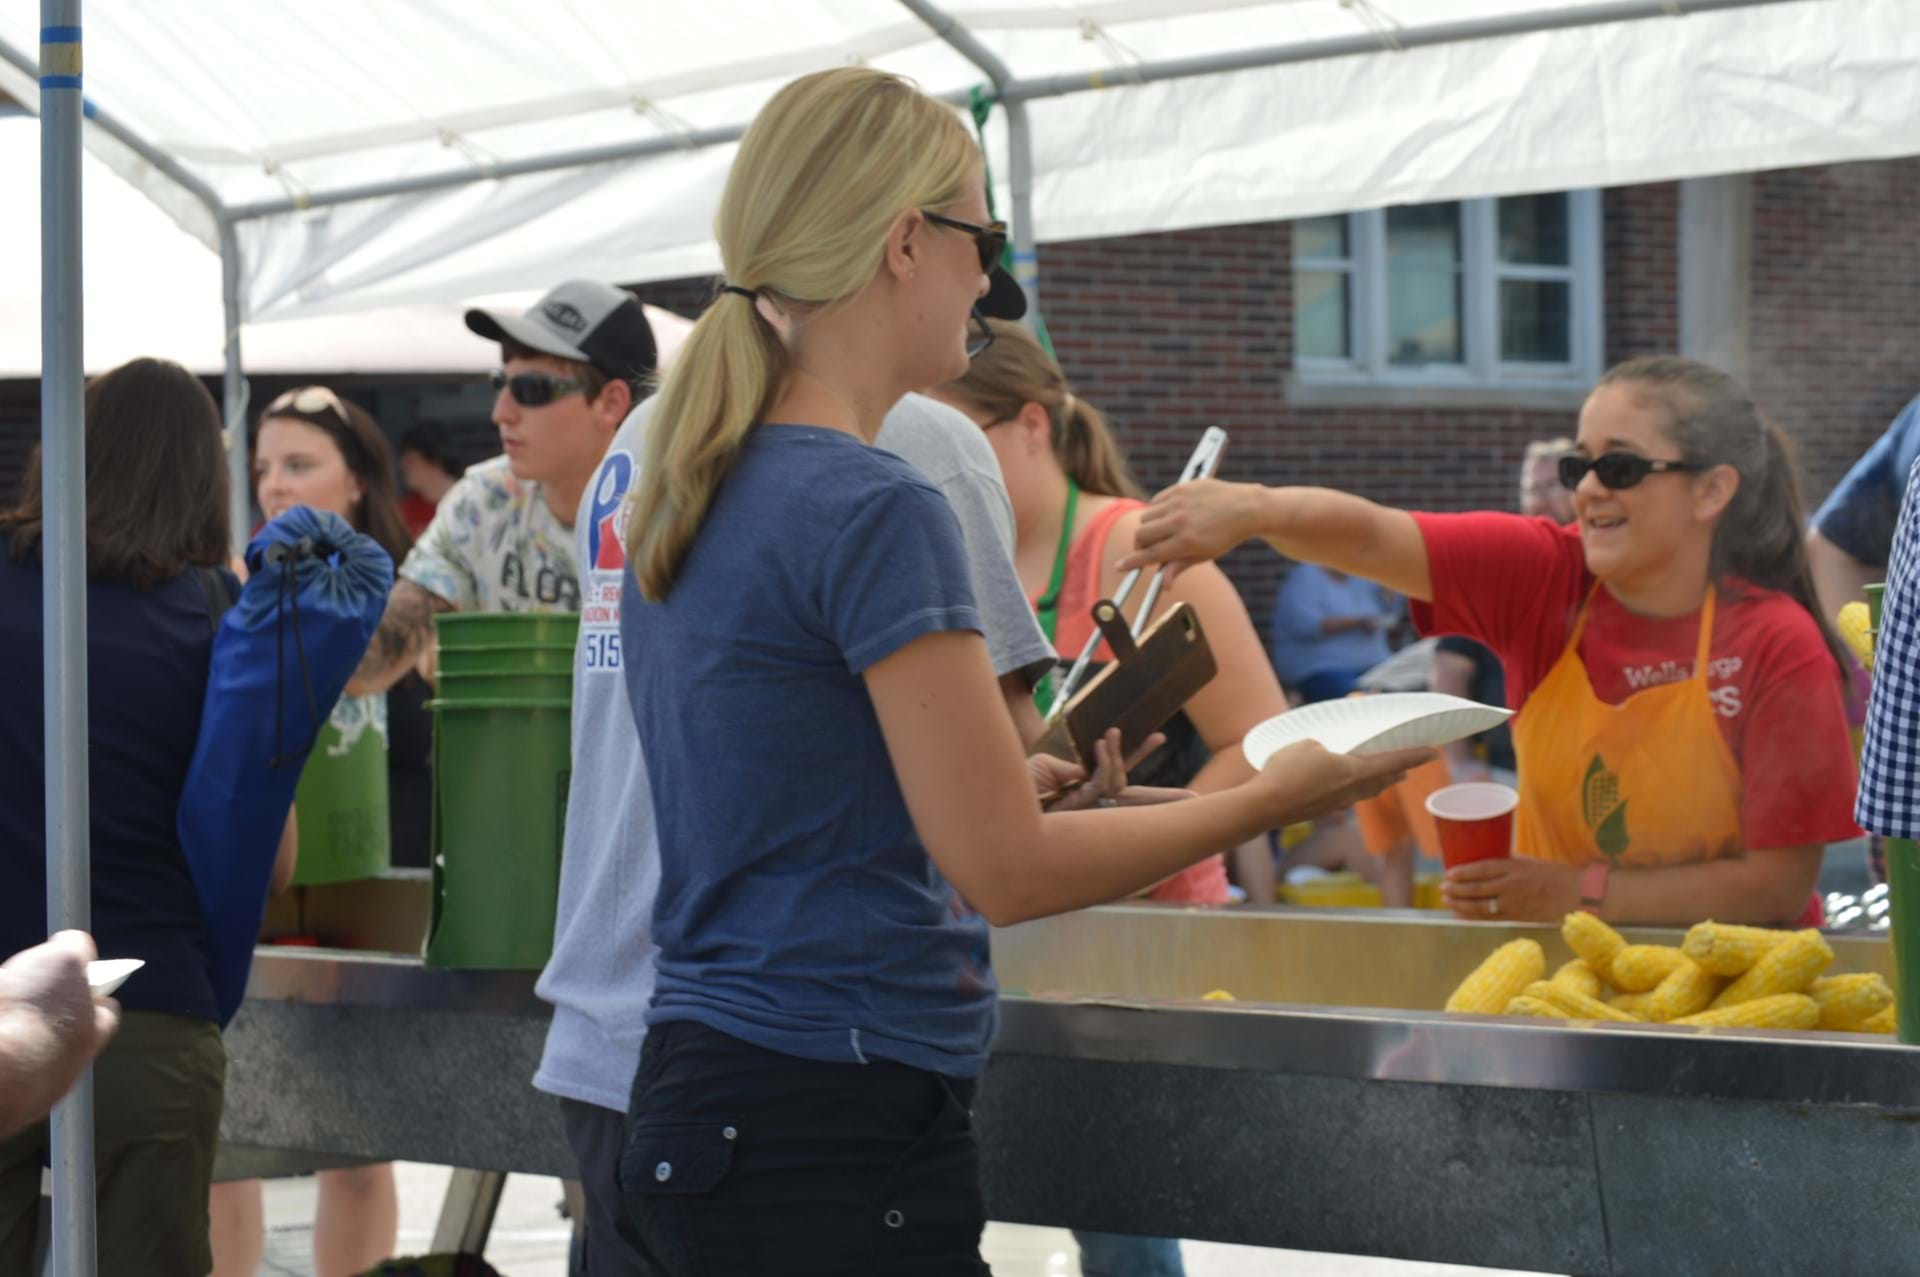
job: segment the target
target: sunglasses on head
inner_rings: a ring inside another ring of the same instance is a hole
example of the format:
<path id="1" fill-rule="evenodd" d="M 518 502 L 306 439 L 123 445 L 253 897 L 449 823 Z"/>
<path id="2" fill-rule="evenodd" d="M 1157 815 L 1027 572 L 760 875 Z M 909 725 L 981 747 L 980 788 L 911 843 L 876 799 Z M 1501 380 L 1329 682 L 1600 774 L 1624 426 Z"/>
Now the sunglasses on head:
<path id="1" fill-rule="evenodd" d="M 1002 220 L 983 225 L 963 221 L 922 209 L 922 215 L 932 224 L 967 233 L 975 239 L 983 273 L 990 273 L 1001 263 L 1009 234 L 1007 224 Z"/>
<path id="2" fill-rule="evenodd" d="M 324 386 L 312 385 L 289 390 L 270 402 L 263 416 L 272 416 L 290 411 L 314 416 L 329 411 L 344 425 L 349 421 L 344 405 L 336 393 Z"/>
<path id="3" fill-rule="evenodd" d="M 583 379 L 556 376 L 544 373 L 524 373 L 509 375 L 503 370 L 495 369 L 490 376 L 490 383 L 496 394 L 504 387 L 518 405 L 529 408 L 545 406 L 568 394 L 585 392 L 588 384 Z"/>
<path id="4" fill-rule="evenodd" d="M 1558 459 L 1558 480 L 1568 490 L 1575 489 L 1589 472 L 1593 473 L 1604 487 L 1610 490 L 1620 490 L 1634 487 L 1652 474 L 1699 471 L 1708 468 L 1699 463 L 1680 460 L 1654 460 L 1629 452 L 1608 452 L 1591 459 L 1572 453 Z"/>

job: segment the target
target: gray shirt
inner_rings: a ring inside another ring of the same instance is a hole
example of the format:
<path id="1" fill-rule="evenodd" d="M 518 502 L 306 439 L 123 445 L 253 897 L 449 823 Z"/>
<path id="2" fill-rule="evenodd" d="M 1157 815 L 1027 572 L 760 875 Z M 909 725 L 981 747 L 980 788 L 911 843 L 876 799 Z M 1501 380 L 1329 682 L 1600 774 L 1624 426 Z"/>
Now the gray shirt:
<path id="1" fill-rule="evenodd" d="M 653 908 L 660 878 L 653 798 L 622 672 L 619 601 L 625 560 L 621 546 L 626 498 L 638 473 L 642 438 L 653 400 L 628 415 L 585 493 L 574 529 L 581 590 L 581 632 L 574 665 L 572 769 L 554 950 L 536 990 L 555 1009 L 535 1087 L 544 1092 L 624 1113 L 645 1032 L 644 1015 L 654 992 Z M 1031 679 L 1051 668 L 1057 657 L 1038 625 L 1013 568 L 1014 518 L 995 458 L 981 431 L 960 413 L 921 396 L 908 396 L 889 413 L 875 444 L 911 463 L 945 494 L 960 523 L 976 603 L 996 675 L 1023 671 Z"/>

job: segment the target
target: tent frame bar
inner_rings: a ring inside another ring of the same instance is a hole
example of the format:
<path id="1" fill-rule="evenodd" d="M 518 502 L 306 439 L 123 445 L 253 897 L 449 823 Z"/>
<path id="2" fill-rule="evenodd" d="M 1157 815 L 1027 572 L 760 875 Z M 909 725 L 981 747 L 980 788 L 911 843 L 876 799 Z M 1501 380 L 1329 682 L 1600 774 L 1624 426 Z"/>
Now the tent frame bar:
<path id="1" fill-rule="evenodd" d="M 90 783 L 88 763 L 88 704 L 82 250 L 81 211 L 82 52 L 80 0 L 41 0 L 41 29 L 40 118 L 42 318 L 41 481 L 46 874 L 48 931 L 91 930 Z M 90 1065 L 52 1113 L 50 1138 L 53 1187 L 50 1271 L 58 1277 L 94 1277 L 96 1262 L 93 1072 Z"/>
<path id="2" fill-rule="evenodd" d="M 1028 297 L 1027 325 L 1031 328 L 1039 323 L 1041 309 L 1039 293 L 1037 244 L 1034 235 L 1032 210 L 1033 166 L 1031 124 L 1024 100 L 1008 94 L 1017 81 L 1005 62 L 956 19 L 942 10 L 931 0 L 899 0 L 902 5 L 933 30 L 937 36 L 986 74 L 1006 112 L 1009 153 L 1009 181 L 1012 199 L 1011 220 L 1015 275 Z"/>
<path id="3" fill-rule="evenodd" d="M 1396 30 L 1390 38 L 1370 34 L 1157 62 L 1100 72 L 1054 75 L 996 83 L 996 97 L 1006 106 L 1091 91 L 1218 73 L 1321 61 L 1378 51 L 1384 47 L 1407 49 L 1548 32 L 1574 28 L 1800 2 L 1804 0 L 1600 0 L 1549 15 L 1522 14 Z M 238 222 L 323 206 L 451 188 L 494 179 L 643 158 L 695 146 L 736 142 L 747 126 L 742 124 L 691 133 L 523 159 L 500 165 L 467 168 L 232 206 L 224 215 Z M 974 48 L 999 61 L 963 24 L 919 0 L 901 0 L 908 8 L 940 15 L 927 20 L 937 35 L 972 60 Z M 944 94 L 940 100 L 963 105 L 966 94 Z"/>

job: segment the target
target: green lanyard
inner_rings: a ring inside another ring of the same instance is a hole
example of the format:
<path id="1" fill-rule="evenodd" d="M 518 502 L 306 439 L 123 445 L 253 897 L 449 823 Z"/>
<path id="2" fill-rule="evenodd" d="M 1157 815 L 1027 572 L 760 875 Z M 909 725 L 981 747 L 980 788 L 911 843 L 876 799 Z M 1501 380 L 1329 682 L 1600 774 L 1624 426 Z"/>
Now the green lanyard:
<path id="1" fill-rule="evenodd" d="M 1041 627 L 1049 643 L 1056 643 L 1058 602 L 1063 586 L 1076 517 L 1079 489 L 1071 477 L 1068 482 L 1065 510 L 1049 584 L 1046 591 L 1034 606 Z M 1051 705 L 1054 674 L 1049 672 L 1035 687 L 1035 702 L 1044 713 Z"/>

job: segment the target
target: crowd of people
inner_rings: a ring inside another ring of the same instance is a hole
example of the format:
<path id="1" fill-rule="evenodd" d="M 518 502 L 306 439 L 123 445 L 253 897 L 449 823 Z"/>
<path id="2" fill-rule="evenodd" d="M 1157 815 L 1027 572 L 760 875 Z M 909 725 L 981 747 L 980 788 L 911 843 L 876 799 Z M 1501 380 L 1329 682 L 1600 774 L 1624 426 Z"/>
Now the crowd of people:
<path id="1" fill-rule="evenodd" d="M 537 990 L 555 1010 L 535 1088 L 556 1098 L 584 1191 L 588 1274 L 977 1273 L 984 1214 L 969 1110 L 996 1024 L 989 928 L 1132 897 L 1214 905 L 1275 896 L 1274 831 L 1352 810 L 1390 906 L 1410 904 L 1415 857 L 1435 851 L 1424 797 L 1453 780 L 1495 779 L 1519 791 L 1514 857 L 1449 869 L 1443 899 L 1458 918 L 1549 921 L 1583 908 L 1618 923 L 1819 923 L 1817 879 L 1825 846 L 1858 835 L 1847 691 L 1857 674 L 1828 620 L 1890 556 L 1901 489 L 1920 443 L 1917 405 L 1806 526 L 1792 448 L 1733 377 L 1682 357 L 1637 358 L 1608 371 L 1584 402 L 1576 436 L 1527 448 L 1516 514 L 1403 512 L 1339 491 L 1202 480 L 1147 498 L 1105 417 L 1025 326 L 975 141 L 948 110 L 892 75 L 849 67 L 802 78 L 774 96 L 741 142 L 715 225 L 726 281 L 664 373 L 642 307 L 620 288 L 571 280 L 520 313 L 469 311 L 468 328 L 500 349 L 493 413 L 503 454 L 463 470 L 443 433 L 390 436 L 360 405 L 321 385 L 279 395 L 253 422 L 253 498 L 266 520 L 299 506 L 337 514 L 384 549 L 397 570 L 382 620 L 330 723 L 381 739 L 394 863 L 426 864 L 435 615 L 453 612 L 583 612 L 573 691 L 573 761 L 553 954 Z M 0 517 L 0 652 L 27 680 L 0 712 L 0 1002 L 0 1271 L 24 1271 L 34 1243 L 49 1104 L 95 1060 L 102 1272 L 252 1275 L 264 1242 L 259 1184 L 210 1184 L 226 1068 L 192 886 L 173 830 L 222 605 L 237 592 L 218 410 L 186 370 L 144 359 L 94 380 L 86 396 L 93 936 L 45 936 L 38 488 Z M 1084 760 L 1035 755 L 1062 666 L 1094 637 L 1091 610 L 1130 570 L 1179 568 L 1156 607 L 1190 606 L 1206 632 L 1219 672 L 1135 757 L 1111 734 Z M 1518 710 L 1510 729 L 1448 747 L 1355 758 L 1303 742 L 1254 770 L 1238 746 L 1288 705 L 1361 694 L 1406 624 L 1439 641 L 1418 655 L 1420 684 Z M 314 1258 L 323 1277 L 361 1273 L 394 1251 L 398 1210 L 389 1166 L 322 1172 Z M 1288 559 L 1264 646 L 1238 589 L 1212 561 L 1250 539 Z M 1176 1242 L 1082 1233 L 1083 1272 L 1148 1277 L 1180 1272 Z M 147 962 L 114 1003 L 86 994 L 83 966 L 94 948 Z M 301 801 L 273 854 L 279 887 L 300 873 Z"/>

